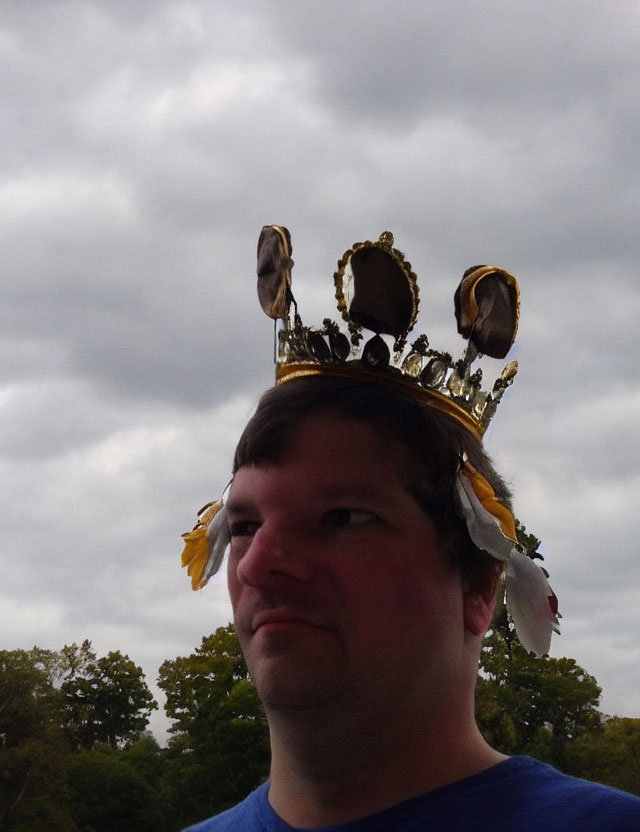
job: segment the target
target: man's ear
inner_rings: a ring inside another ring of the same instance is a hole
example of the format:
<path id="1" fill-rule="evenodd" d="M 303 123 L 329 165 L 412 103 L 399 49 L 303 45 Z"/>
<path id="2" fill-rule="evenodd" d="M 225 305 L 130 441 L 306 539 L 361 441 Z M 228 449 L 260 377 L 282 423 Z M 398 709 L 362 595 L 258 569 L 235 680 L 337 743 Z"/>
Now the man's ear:
<path id="1" fill-rule="evenodd" d="M 502 572 L 501 568 L 497 568 L 487 576 L 483 576 L 483 580 L 479 578 L 474 581 L 466 581 L 463 585 L 463 600 L 464 622 L 465 629 L 474 636 L 483 635 L 489 627 L 494 609 L 498 584 L 500 580 Z"/>

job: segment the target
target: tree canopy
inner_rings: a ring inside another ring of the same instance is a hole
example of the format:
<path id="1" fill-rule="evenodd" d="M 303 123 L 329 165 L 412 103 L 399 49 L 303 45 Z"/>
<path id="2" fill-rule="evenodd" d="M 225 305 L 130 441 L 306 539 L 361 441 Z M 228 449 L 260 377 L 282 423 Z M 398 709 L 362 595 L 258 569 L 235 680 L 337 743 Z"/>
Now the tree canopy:
<path id="1" fill-rule="evenodd" d="M 171 730 L 174 735 L 169 747 L 170 754 L 177 763 L 175 770 L 179 777 L 176 788 L 191 819 L 195 820 L 235 804 L 267 776 L 269 760 L 268 726 L 255 689 L 249 678 L 248 670 L 232 624 L 202 639 L 201 645 L 191 655 L 164 662 L 160 668 L 158 683 L 166 695 L 166 713 L 175 721 Z"/>
<path id="2" fill-rule="evenodd" d="M 0 828 L 24 831 L 70 832 L 90 827 L 76 822 L 88 802 L 94 801 L 95 785 L 78 776 L 79 751 L 98 751 L 101 742 L 112 748 L 123 748 L 141 736 L 152 708 L 157 707 L 146 684 L 142 670 L 118 651 L 98 659 L 86 640 L 79 648 L 75 643 L 58 652 L 34 648 L 30 650 L 0 651 Z M 91 829 L 127 828 L 119 824 L 101 827 L 92 821 Z M 135 772 L 127 770 L 123 774 L 133 776 Z"/>
<path id="3" fill-rule="evenodd" d="M 141 670 L 130 658 L 116 650 L 98 658 L 89 641 L 65 646 L 59 651 L 33 650 L 0 651 L 0 829 L 16 832 L 173 832 L 236 803 L 267 777 L 269 761 L 268 726 L 231 624 L 205 637 L 190 655 L 164 661 L 159 671 L 159 683 L 166 696 L 165 712 L 172 721 L 171 739 L 164 749 L 144 730 L 154 703 Z M 608 717 L 599 712 L 600 689 L 595 679 L 570 658 L 536 658 L 525 651 L 517 641 L 505 611 L 501 609 L 483 646 L 476 704 L 478 724 L 490 743 L 507 754 L 525 753 L 554 764 L 562 770 L 640 794 L 640 719 Z"/>
<path id="4" fill-rule="evenodd" d="M 88 642 L 84 642 L 80 649 L 75 645 L 63 648 L 62 659 L 65 676 L 61 686 L 65 709 L 65 730 L 69 738 L 78 748 L 90 749 L 97 743 L 105 743 L 113 747 L 119 747 L 138 737 L 147 725 L 151 711 L 158 707 L 145 683 L 143 671 L 132 661 L 118 651 L 110 652 L 105 656 L 97 659 Z"/>
<path id="5" fill-rule="evenodd" d="M 497 628 L 488 634 L 481 655 L 481 671 L 476 694 L 476 715 L 478 723 L 490 744 L 505 753 L 524 753 L 549 762 L 561 768 L 567 766 L 566 750 L 569 744 L 584 734 L 598 729 L 602 719 L 598 709 L 601 690 L 596 681 L 571 658 L 536 657 L 529 653 L 518 643 L 507 644 Z"/>

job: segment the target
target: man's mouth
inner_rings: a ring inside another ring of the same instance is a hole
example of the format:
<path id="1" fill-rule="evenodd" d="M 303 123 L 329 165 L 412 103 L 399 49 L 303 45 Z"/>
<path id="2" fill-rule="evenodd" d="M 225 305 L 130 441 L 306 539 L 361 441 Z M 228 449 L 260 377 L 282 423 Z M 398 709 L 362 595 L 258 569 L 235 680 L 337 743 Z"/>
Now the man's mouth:
<path id="1" fill-rule="evenodd" d="M 301 628 L 330 629 L 326 621 L 317 616 L 296 609 L 285 607 L 280 607 L 255 613 L 251 621 L 251 629 L 254 634 L 259 630 L 271 631 Z"/>

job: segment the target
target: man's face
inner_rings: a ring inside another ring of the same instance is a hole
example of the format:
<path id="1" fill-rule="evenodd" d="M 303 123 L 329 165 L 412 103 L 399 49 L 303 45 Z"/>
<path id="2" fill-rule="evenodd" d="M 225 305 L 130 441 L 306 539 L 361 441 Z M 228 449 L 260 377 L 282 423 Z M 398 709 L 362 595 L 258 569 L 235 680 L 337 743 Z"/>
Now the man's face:
<path id="1" fill-rule="evenodd" d="M 445 539 L 401 482 L 393 449 L 367 424 L 327 412 L 307 418 L 296 427 L 283 460 L 277 464 L 243 467 L 237 470 L 227 504 L 232 540 L 227 574 L 236 628 L 251 673 L 265 707 L 314 707 L 341 702 L 360 703 L 412 692 L 424 699 L 425 707 L 450 694 L 462 656 L 463 625 L 461 580 L 447 559 Z"/>

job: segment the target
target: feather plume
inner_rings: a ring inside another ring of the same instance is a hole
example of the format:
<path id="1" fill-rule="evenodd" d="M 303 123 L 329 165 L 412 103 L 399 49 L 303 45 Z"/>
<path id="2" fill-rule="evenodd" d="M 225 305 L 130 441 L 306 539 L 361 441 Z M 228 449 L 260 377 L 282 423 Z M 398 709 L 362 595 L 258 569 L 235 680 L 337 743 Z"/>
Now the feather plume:
<path id="1" fill-rule="evenodd" d="M 491 266 L 476 266 L 466 271 L 455 293 L 454 304 L 459 333 L 472 342 L 478 351 L 496 358 L 505 358 L 517 334 L 519 311 L 519 290 L 517 280 L 502 268 Z"/>
<path id="2" fill-rule="evenodd" d="M 505 564 L 507 606 L 514 622 L 519 640 L 528 651 L 543 655 L 549 651 L 552 632 L 558 632 L 557 600 L 542 569 L 518 548 L 514 517 L 508 508 L 499 502 L 491 485 L 468 461 L 465 457 L 462 461 L 456 484 L 459 507 L 473 543 L 479 548 Z"/>
<path id="3" fill-rule="evenodd" d="M 269 317 L 276 319 L 287 319 L 291 297 L 291 271 L 293 267 L 291 239 L 288 229 L 282 226 L 272 225 L 263 227 L 259 240 L 257 250 L 258 297 L 263 310 Z"/>
<path id="4" fill-rule="evenodd" d="M 492 487 L 485 477 L 474 468 L 465 457 L 462 462 L 456 484 L 460 508 L 471 538 L 475 545 L 503 562 L 507 561 L 516 539 L 515 522 L 512 514 L 508 508 L 499 502 Z"/>
<path id="5" fill-rule="evenodd" d="M 368 243 L 360 247 L 351 255 L 350 264 L 353 277 L 353 295 L 349 303 L 348 314 L 351 321 L 378 334 L 387 333 L 397 338 L 411 330 L 417 315 L 417 284 L 415 276 L 410 272 L 410 265 L 403 261 L 399 262 L 397 253 Z"/>
<path id="6" fill-rule="evenodd" d="M 506 570 L 507 607 L 513 619 L 518 637 L 525 649 L 540 656 L 549 652 L 552 634 L 555 630 L 558 634 L 557 600 L 541 568 L 535 564 L 531 558 L 514 548 L 509 559 Z"/>
<path id="7" fill-rule="evenodd" d="M 226 550 L 230 542 L 230 532 L 227 517 L 226 509 L 223 505 L 212 520 L 207 529 L 207 537 L 209 541 L 210 549 L 209 559 L 205 568 L 201 586 L 204 586 L 211 576 L 218 572 L 223 561 Z"/>
<path id="8" fill-rule="evenodd" d="M 185 542 L 181 560 L 183 567 L 187 566 L 187 573 L 191 578 L 193 590 L 200 589 L 205 586 L 211 576 L 217 572 L 222 562 L 230 538 L 226 514 L 222 499 L 207 505 L 200 513 L 196 524 L 193 530 L 182 535 Z"/>

